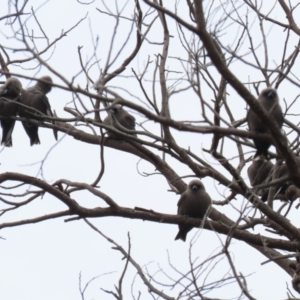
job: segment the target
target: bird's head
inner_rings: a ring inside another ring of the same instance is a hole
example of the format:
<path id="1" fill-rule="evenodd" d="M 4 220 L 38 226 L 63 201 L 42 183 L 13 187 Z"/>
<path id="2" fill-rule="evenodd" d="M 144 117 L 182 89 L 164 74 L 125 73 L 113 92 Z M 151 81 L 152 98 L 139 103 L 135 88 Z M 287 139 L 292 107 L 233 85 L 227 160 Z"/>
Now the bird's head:
<path id="1" fill-rule="evenodd" d="M 37 81 L 36 85 L 40 87 L 46 94 L 50 92 L 52 88 L 52 84 L 53 82 L 51 77 L 49 76 L 44 76 L 40 78 L 39 81 Z"/>
<path id="2" fill-rule="evenodd" d="M 118 114 L 119 110 L 120 112 L 121 106 L 115 106 L 111 108 L 110 111 L 111 113 L 115 115 Z"/>
<path id="3" fill-rule="evenodd" d="M 2 95 L 9 94 L 19 95 L 21 93 L 22 89 L 22 85 L 20 81 L 16 78 L 15 77 L 11 77 L 6 81 L 5 85 L 5 89 L 3 91 Z"/>
<path id="4" fill-rule="evenodd" d="M 277 94 L 276 90 L 273 89 L 273 88 L 269 88 L 264 91 L 263 92 L 263 96 L 271 100 L 275 99 L 276 97 L 277 99 Z"/>
<path id="5" fill-rule="evenodd" d="M 199 180 L 194 180 L 190 182 L 189 185 L 190 189 L 194 192 L 196 192 L 202 189 L 204 189 L 203 183 Z"/>

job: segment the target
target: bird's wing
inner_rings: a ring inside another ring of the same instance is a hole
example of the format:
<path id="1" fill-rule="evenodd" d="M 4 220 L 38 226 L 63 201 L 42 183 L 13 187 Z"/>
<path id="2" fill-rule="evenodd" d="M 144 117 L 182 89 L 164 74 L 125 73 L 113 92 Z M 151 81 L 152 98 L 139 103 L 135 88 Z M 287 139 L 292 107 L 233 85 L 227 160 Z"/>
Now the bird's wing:
<path id="1" fill-rule="evenodd" d="M 131 130 L 135 130 L 135 118 L 133 116 L 129 115 L 125 117 L 125 121 L 128 126 L 127 128 L 130 128 Z"/>
<path id="2" fill-rule="evenodd" d="M 26 101 L 23 102 L 25 102 L 24 104 L 32 107 L 44 114 L 51 117 L 53 116 L 49 102 L 47 96 L 42 92 L 36 89 L 35 90 L 31 90 L 27 95 Z M 33 112 L 31 112 L 29 113 L 35 114 L 37 114 Z"/>
<path id="3" fill-rule="evenodd" d="M 57 129 L 53 129 L 53 133 L 56 141 L 58 140 L 58 133 Z M 54 111 L 53 116 L 56 117 L 57 117 L 55 110 Z M 54 125 L 57 123 L 53 120 L 52 119 L 52 124 Z M 50 110 L 51 112 L 51 109 Z"/>
<path id="4" fill-rule="evenodd" d="M 178 208 L 180 206 L 185 199 L 186 197 L 187 196 L 183 193 L 180 198 L 177 204 Z"/>
<path id="5" fill-rule="evenodd" d="M 53 117 L 53 115 L 49 101 L 46 95 L 45 94 L 42 98 L 42 100 L 44 103 L 46 107 L 46 115 L 51 116 L 49 117 Z"/>
<path id="6" fill-rule="evenodd" d="M 49 101 L 47 96 L 43 93 L 43 96 L 41 96 L 40 101 L 42 101 L 42 102 L 46 109 L 45 110 L 45 114 L 50 117 L 53 117 L 53 115 Z M 57 129 L 53 129 L 53 133 L 56 141 L 57 139 L 58 141 L 58 134 Z M 51 122 L 54 126 L 55 125 L 55 121 L 53 120 L 51 120 Z"/>

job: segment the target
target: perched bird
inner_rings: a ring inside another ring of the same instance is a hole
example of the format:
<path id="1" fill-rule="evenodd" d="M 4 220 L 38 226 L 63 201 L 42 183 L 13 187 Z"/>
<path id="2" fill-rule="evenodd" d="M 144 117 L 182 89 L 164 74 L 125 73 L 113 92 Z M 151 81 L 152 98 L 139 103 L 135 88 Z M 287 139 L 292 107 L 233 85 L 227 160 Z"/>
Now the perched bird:
<path id="1" fill-rule="evenodd" d="M 253 187 L 257 185 L 269 182 L 272 178 L 272 174 L 274 166 L 272 162 L 268 161 L 265 156 L 262 154 L 261 155 L 254 157 L 251 165 L 249 166 L 247 171 L 251 186 Z M 263 188 L 265 189 L 258 190 L 257 193 L 260 196 L 262 196 L 262 199 L 266 197 L 268 193 L 268 188 Z M 264 201 L 268 200 L 266 198 Z"/>
<path id="2" fill-rule="evenodd" d="M 276 90 L 270 87 L 263 90 L 259 95 L 258 100 L 264 108 L 274 119 L 280 128 L 282 127 L 283 123 L 283 116 L 278 97 Z M 247 115 L 247 120 L 249 129 L 251 132 L 263 134 L 268 133 L 268 129 L 265 125 L 263 121 L 256 115 L 254 111 L 250 108 Z M 254 138 L 253 140 L 257 151 L 255 157 L 262 154 L 268 159 L 268 150 L 271 145 L 270 141 L 264 141 Z"/>
<path id="3" fill-rule="evenodd" d="M 45 76 L 40 78 L 40 81 L 37 81 L 35 85 L 22 92 L 20 103 L 41 112 L 41 114 L 37 112 L 20 105 L 19 112 L 20 117 L 29 118 L 35 120 L 42 120 L 36 117 L 36 115 L 42 115 L 43 114 L 48 116 L 53 117 L 50 105 L 46 94 L 50 92 L 52 88 L 52 80 L 50 76 Z M 26 132 L 30 139 L 30 145 L 40 144 L 40 141 L 38 133 L 38 126 L 34 124 L 28 120 L 21 122 Z M 56 141 L 57 139 L 57 131 L 53 130 Z M 53 120 L 52 122 L 54 125 L 55 123 Z"/>
<path id="4" fill-rule="evenodd" d="M 276 185 L 275 188 L 275 190 L 273 200 L 277 199 L 281 199 L 284 198 L 284 193 L 291 183 L 290 181 L 286 181 Z M 283 177 L 288 175 L 288 171 L 286 166 L 285 163 L 279 166 L 278 174 L 278 177 L 274 179 L 279 179 Z M 269 186 L 263 196 L 262 194 L 261 200 L 265 202 L 266 201 L 268 200 L 269 192 L 270 187 Z M 275 168 L 275 166 L 274 165 L 269 175 L 269 177 L 267 181 L 268 183 L 272 181 L 274 176 Z"/>
<path id="5" fill-rule="evenodd" d="M 211 199 L 209 195 L 205 190 L 203 183 L 199 180 L 192 180 L 185 191 L 181 196 L 178 202 L 178 210 L 177 214 L 180 215 L 203 219 L 207 211 L 211 205 Z M 180 239 L 185 242 L 187 234 L 193 227 L 179 224 L 179 231 L 175 239 L 176 240 Z"/>
<path id="6" fill-rule="evenodd" d="M 16 116 L 18 111 L 18 105 L 15 103 L 19 101 L 22 90 L 22 85 L 20 81 L 16 78 L 10 77 L 5 84 L 0 87 L 0 117 L 2 130 L 2 137 L 1 144 L 11 148 L 12 144 L 12 134 L 15 124 L 15 120 L 3 119 L 1 116 L 9 117 L 12 116 Z"/>
<path id="7" fill-rule="evenodd" d="M 285 181 L 276 185 L 275 188 L 274 199 L 278 199 L 285 200 L 294 201 L 297 197 L 298 199 L 299 192 L 298 187 L 294 186 L 292 181 L 288 180 Z M 289 173 L 287 167 L 285 163 L 283 163 L 283 164 L 279 166 L 278 175 L 279 176 L 275 179 L 280 179 L 284 177 L 289 175 Z M 270 174 L 270 179 L 267 181 L 269 182 L 273 179 L 273 175 L 275 171 L 275 167 L 273 167 L 273 169 Z M 299 168 L 300 168 L 300 157 L 296 157 L 296 161 Z M 266 201 L 268 198 L 268 193 L 266 193 L 262 198 L 263 201 Z"/>
<path id="8" fill-rule="evenodd" d="M 272 162 L 267 160 L 264 156 L 265 155 L 259 155 L 261 156 L 257 156 L 253 159 L 252 163 L 247 170 L 249 179 L 252 186 L 258 185 L 263 183 L 268 177 L 271 171 L 273 171 L 274 165 Z"/>
<path id="9" fill-rule="evenodd" d="M 135 130 L 135 118 L 125 110 L 119 105 L 114 105 L 110 110 L 107 117 L 104 120 L 104 124 L 112 126 L 121 131 L 122 131 L 122 127 L 129 130 Z M 120 138 L 120 136 L 114 132 L 108 131 L 108 136 L 112 138 Z M 136 136 L 136 134 L 132 133 L 132 135 Z"/>

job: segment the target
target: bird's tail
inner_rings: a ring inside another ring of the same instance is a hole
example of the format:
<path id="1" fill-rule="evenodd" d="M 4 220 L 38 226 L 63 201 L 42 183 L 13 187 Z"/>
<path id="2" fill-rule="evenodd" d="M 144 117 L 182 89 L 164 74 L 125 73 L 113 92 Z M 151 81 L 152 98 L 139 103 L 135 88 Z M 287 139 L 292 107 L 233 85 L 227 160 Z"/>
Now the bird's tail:
<path id="1" fill-rule="evenodd" d="M 185 242 L 186 240 L 187 233 L 183 232 L 180 230 L 179 231 L 177 235 L 176 234 L 175 240 L 179 240 L 179 239 Z"/>

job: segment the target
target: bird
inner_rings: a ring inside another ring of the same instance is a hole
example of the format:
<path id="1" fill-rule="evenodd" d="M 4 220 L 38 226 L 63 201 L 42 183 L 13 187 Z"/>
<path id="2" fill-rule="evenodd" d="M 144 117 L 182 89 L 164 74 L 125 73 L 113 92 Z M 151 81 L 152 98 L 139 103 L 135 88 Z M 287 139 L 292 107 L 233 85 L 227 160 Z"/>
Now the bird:
<path id="1" fill-rule="evenodd" d="M 253 158 L 252 164 L 249 166 L 247 171 L 251 186 L 254 186 L 263 183 L 273 169 L 274 165 L 271 161 L 267 160 L 265 156 L 264 155 L 260 155 Z"/>
<path id="2" fill-rule="evenodd" d="M 281 183 L 280 183 L 275 186 L 274 198 L 272 199 L 279 199 L 283 200 L 294 201 L 299 195 L 299 189 L 295 186 L 291 180 L 287 180 Z M 279 166 L 278 175 L 275 179 L 280 179 L 289 175 L 288 169 L 285 163 L 284 163 Z M 274 166 L 270 174 L 270 178 L 268 181 L 269 183 L 273 179 L 273 175 L 275 171 L 275 166 Z M 299 168 L 300 168 L 300 157 L 296 157 L 296 162 Z M 268 191 L 262 198 L 263 201 L 266 201 L 268 198 Z"/>
<path id="3" fill-rule="evenodd" d="M 20 97 L 22 90 L 22 85 L 18 78 L 13 77 L 9 77 L 3 86 L 0 87 L 0 116 L 9 117 L 13 116 L 17 116 L 18 108 L 18 104 L 15 103 L 20 101 Z M 16 120 L 4 119 L 0 117 L 0 119 L 2 130 L 2 137 L 1 144 L 7 147 L 12 147 L 12 134 Z"/>
<path id="4" fill-rule="evenodd" d="M 179 215 L 203 219 L 206 213 L 211 205 L 211 199 L 208 193 L 207 193 L 203 184 L 200 180 L 192 180 L 187 187 L 187 189 L 182 194 L 177 204 L 178 208 L 177 214 Z M 175 240 L 181 239 L 182 241 L 186 241 L 186 237 L 188 232 L 194 227 L 190 226 L 179 224 L 179 231 L 175 238 Z"/>
<path id="5" fill-rule="evenodd" d="M 266 111 L 273 117 L 277 124 L 280 130 L 283 124 L 283 116 L 282 111 L 280 106 L 277 91 L 273 88 L 269 87 L 261 91 L 257 101 L 259 101 Z M 265 125 L 263 121 L 256 115 L 254 111 L 250 108 L 247 114 L 247 120 L 249 129 L 251 132 L 261 134 L 268 133 L 268 129 Z M 268 150 L 271 145 L 271 141 L 264 141 L 257 139 L 253 138 L 254 143 L 257 151 L 256 152 L 255 157 L 262 154 L 268 159 Z"/>
<path id="6" fill-rule="evenodd" d="M 42 76 L 36 83 L 36 84 L 23 91 L 20 103 L 29 107 L 33 108 L 42 113 L 40 114 L 23 106 L 20 106 L 19 111 L 20 117 L 27 118 L 40 121 L 41 119 L 36 117 L 36 115 L 41 115 L 43 114 L 48 116 L 53 117 L 50 104 L 46 95 L 51 91 L 52 87 L 52 78 L 49 76 Z M 32 146 L 40 143 L 38 132 L 38 126 L 34 124 L 28 120 L 21 122 L 27 134 L 30 139 L 30 145 Z M 57 132 L 55 129 L 53 130 L 55 139 L 57 140 Z M 53 120 L 51 124 L 56 124 Z"/>
<path id="7" fill-rule="evenodd" d="M 273 200 L 277 199 L 281 199 L 284 198 L 284 194 L 287 189 L 291 183 L 290 181 L 285 181 L 275 186 L 275 190 L 273 198 Z M 278 175 L 278 177 L 274 179 L 279 179 L 281 178 L 288 175 L 288 171 L 286 166 L 284 162 L 283 164 L 279 166 Z M 269 192 L 270 187 L 269 187 L 261 198 L 261 200 L 265 202 L 266 201 L 268 200 Z M 269 183 L 272 181 L 275 170 L 275 166 L 273 166 L 272 171 L 271 169 L 270 175 L 267 181 L 265 182 Z"/>
<path id="8" fill-rule="evenodd" d="M 251 186 L 253 187 L 257 185 L 269 182 L 272 178 L 272 173 L 274 168 L 274 164 L 270 161 L 262 154 L 260 154 L 260 155 L 253 158 L 252 163 L 248 168 L 247 171 Z M 267 199 L 266 195 L 268 194 L 268 188 L 264 188 L 257 191 L 257 193 L 260 197 L 261 195 L 265 202 Z"/>
<path id="9" fill-rule="evenodd" d="M 129 130 L 135 130 L 135 120 L 134 116 L 133 116 L 124 109 L 123 109 L 121 105 L 115 105 L 109 109 L 109 111 L 108 116 L 103 120 L 104 124 L 112 126 L 121 131 L 122 131 L 122 127 Z M 107 132 L 108 136 L 112 138 L 118 139 L 121 137 L 118 134 L 108 130 Z M 132 135 L 136 136 L 136 134 L 132 132 Z"/>

